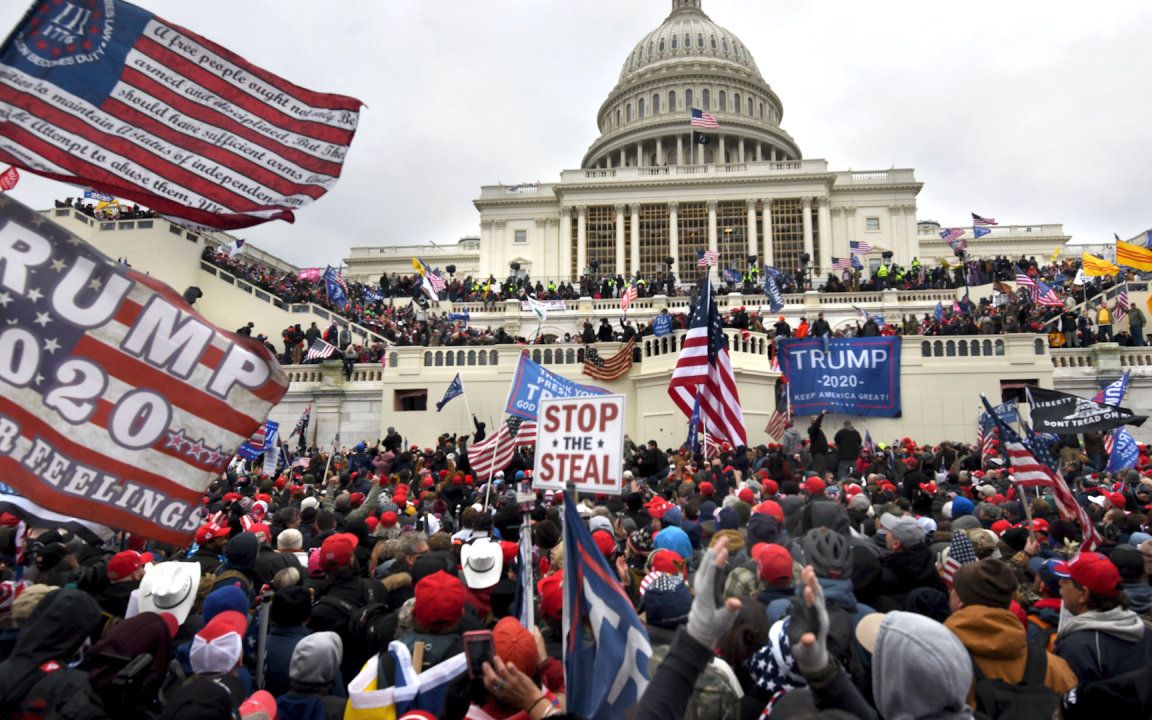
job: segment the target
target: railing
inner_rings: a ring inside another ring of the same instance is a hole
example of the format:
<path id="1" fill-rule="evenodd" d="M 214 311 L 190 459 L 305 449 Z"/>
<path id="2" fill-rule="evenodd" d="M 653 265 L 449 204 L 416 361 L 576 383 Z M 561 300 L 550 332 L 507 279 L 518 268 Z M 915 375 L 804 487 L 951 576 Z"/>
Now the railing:
<path id="1" fill-rule="evenodd" d="M 253 296 L 258 300 L 271 304 L 280 309 L 293 314 L 311 314 L 326 320 L 335 320 L 337 323 L 347 325 L 349 330 L 367 341 L 387 343 L 386 339 L 377 333 L 336 313 L 311 303 L 291 304 L 279 297 L 252 284 L 248 281 L 237 277 L 206 261 L 201 261 L 200 266 L 202 270 L 228 284 L 232 285 L 238 289 Z"/>
<path id="2" fill-rule="evenodd" d="M 921 342 L 921 356 L 937 358 L 944 357 L 1001 357 L 1005 355 L 1005 341 L 1001 338 L 956 338 L 952 339 L 926 339 Z"/>

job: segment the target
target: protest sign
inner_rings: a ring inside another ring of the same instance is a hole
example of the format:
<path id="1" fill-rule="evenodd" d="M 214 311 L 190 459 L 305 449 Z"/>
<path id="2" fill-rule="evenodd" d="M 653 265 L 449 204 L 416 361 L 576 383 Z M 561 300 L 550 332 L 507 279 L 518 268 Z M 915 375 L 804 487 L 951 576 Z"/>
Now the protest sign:
<path id="1" fill-rule="evenodd" d="M 544 399 L 540 404 L 533 482 L 533 490 L 563 490 L 569 481 L 577 492 L 617 494 L 622 492 L 623 476 L 622 472 L 625 398 L 622 394 L 590 397 Z"/>
<path id="2" fill-rule="evenodd" d="M 901 339 L 897 337 L 785 339 L 779 341 L 779 353 L 783 373 L 788 379 L 788 388 L 792 412 L 796 415 L 812 415 L 822 411 L 851 415 L 887 417 L 899 417 L 901 412 L 900 395 L 900 361 Z"/>
<path id="3" fill-rule="evenodd" d="M 656 337 L 668 335 L 672 333 L 672 315 L 661 314 L 656 316 L 652 322 L 653 332 Z"/>
<path id="4" fill-rule="evenodd" d="M 538 404 L 543 399 L 554 397 L 579 397 L 609 394 L 607 390 L 593 386 L 582 385 L 550 372 L 528 358 L 527 354 L 522 354 L 513 379 L 505 409 L 506 413 L 528 420 L 537 420 Z"/>

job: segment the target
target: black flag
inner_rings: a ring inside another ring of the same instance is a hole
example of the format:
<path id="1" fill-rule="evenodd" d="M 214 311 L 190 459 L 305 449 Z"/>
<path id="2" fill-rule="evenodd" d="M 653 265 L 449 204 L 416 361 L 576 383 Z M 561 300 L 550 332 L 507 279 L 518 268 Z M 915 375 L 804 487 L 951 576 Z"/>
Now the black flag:
<path id="1" fill-rule="evenodd" d="M 708 145 L 711 141 L 709 136 L 701 132 L 694 131 L 693 135 L 693 139 L 694 143 L 702 145 Z"/>
<path id="2" fill-rule="evenodd" d="M 1136 415 L 1127 408 L 1099 403 L 1081 397 L 1043 388 L 1029 388 L 1032 424 L 1035 431 L 1062 434 L 1073 434 L 1107 430 L 1126 425 L 1142 425 L 1148 417 Z"/>

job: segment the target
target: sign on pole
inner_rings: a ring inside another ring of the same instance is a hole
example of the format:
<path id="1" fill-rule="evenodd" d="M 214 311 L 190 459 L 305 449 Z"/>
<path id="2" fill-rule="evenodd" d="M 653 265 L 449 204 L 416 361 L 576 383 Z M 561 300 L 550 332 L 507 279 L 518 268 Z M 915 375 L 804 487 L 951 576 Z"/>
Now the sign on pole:
<path id="1" fill-rule="evenodd" d="M 563 490 L 570 481 L 577 492 L 621 494 L 623 484 L 623 449 L 625 397 L 621 395 L 601 395 L 587 397 L 547 398 L 540 401 L 533 483 L 533 490 Z"/>

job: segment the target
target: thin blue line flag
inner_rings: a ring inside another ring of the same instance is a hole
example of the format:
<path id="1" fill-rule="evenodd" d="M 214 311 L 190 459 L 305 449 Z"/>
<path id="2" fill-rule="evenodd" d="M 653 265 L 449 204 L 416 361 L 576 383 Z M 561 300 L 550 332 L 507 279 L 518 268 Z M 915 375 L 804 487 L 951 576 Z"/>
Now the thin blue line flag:
<path id="1" fill-rule="evenodd" d="M 455 377 L 448 387 L 442 400 L 436 403 L 437 412 L 440 412 L 446 404 L 456 397 L 463 394 L 462 381 L 459 372 Z"/>

